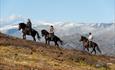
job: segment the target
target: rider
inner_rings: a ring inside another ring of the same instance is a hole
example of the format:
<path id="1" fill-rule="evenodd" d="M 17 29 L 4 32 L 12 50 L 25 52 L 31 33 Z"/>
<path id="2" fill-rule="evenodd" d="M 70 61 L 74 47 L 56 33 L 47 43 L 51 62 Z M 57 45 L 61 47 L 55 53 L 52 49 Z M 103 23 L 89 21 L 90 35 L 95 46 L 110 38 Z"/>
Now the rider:
<path id="1" fill-rule="evenodd" d="M 49 38 L 50 36 L 52 41 L 54 34 L 54 28 L 51 24 L 49 31 Z"/>
<path id="2" fill-rule="evenodd" d="M 32 31 L 32 24 L 30 20 L 31 19 L 28 19 L 27 24 L 28 29 L 29 33 L 30 35 Z"/>
<path id="3" fill-rule="evenodd" d="M 90 32 L 88 36 L 89 43 L 89 47 L 91 47 L 91 42 L 93 39 L 92 33 Z"/>

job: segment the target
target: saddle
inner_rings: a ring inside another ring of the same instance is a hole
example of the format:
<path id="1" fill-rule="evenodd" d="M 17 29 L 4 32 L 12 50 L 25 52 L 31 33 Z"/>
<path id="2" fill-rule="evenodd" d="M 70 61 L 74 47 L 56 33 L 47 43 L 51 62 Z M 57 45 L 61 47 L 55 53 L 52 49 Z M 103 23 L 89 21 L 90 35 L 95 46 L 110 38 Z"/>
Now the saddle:
<path id="1" fill-rule="evenodd" d="M 51 38 L 52 41 L 54 37 L 54 34 L 50 34 L 46 36 L 48 37 L 46 38 Z"/>
<path id="2" fill-rule="evenodd" d="M 31 34 L 32 29 L 31 31 L 31 29 L 27 27 L 26 30 L 28 34 Z"/>
<path id="3" fill-rule="evenodd" d="M 88 42 L 84 42 L 84 47 L 88 48 L 89 47 L 90 49 L 91 45 L 91 41 L 86 41 Z"/>

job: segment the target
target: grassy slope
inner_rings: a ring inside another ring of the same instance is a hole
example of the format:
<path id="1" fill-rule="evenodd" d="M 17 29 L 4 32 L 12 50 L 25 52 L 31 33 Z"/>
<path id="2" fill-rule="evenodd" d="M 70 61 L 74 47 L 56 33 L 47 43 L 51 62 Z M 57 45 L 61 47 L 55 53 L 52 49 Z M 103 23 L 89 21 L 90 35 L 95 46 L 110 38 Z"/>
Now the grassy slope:
<path id="1" fill-rule="evenodd" d="M 114 57 L 110 57 L 101 55 L 100 56 L 95 55 L 91 55 L 85 52 L 83 52 L 76 50 L 72 50 L 61 48 L 59 49 L 58 47 L 45 45 L 46 44 L 36 42 L 28 41 L 20 39 L 13 37 L 8 36 L 0 33 L 0 69 L 7 70 L 31 70 L 35 69 L 42 70 L 106 70 L 104 69 L 108 68 L 112 70 L 115 70 L 115 59 Z M 99 68 L 96 68 L 95 66 L 97 63 L 101 63 L 103 65 Z M 107 63 L 112 63 L 112 65 L 108 66 Z"/>

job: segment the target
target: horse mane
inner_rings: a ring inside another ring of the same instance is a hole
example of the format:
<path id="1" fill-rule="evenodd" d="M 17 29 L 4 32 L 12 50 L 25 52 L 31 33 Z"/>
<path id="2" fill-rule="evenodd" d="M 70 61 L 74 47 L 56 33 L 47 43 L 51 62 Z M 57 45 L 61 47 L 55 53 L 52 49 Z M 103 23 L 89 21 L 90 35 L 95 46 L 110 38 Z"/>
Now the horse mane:
<path id="1" fill-rule="evenodd" d="M 83 39 L 88 40 L 85 36 L 81 36 Z"/>
<path id="2" fill-rule="evenodd" d="M 25 23 L 19 23 L 19 25 L 23 26 L 27 26 L 26 25 Z"/>
<path id="3" fill-rule="evenodd" d="M 24 23 L 19 23 L 19 25 L 27 25 Z"/>
<path id="4" fill-rule="evenodd" d="M 43 31 L 49 34 L 50 33 L 46 30 L 44 29 L 41 31 Z"/>
<path id="5" fill-rule="evenodd" d="M 26 24 L 24 23 L 19 23 L 20 26 L 24 28 L 25 26 L 26 28 Z"/>

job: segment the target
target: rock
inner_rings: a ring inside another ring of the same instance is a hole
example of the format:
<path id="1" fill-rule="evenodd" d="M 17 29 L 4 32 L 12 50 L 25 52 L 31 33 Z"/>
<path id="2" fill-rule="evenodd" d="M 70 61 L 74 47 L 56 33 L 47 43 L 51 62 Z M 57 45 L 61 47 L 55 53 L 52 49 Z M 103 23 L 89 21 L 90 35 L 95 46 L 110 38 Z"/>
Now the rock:
<path id="1" fill-rule="evenodd" d="M 113 64 L 111 63 L 107 63 L 106 62 L 107 66 L 111 66 Z"/>
<path id="2" fill-rule="evenodd" d="M 111 64 L 113 63 L 107 63 L 99 62 L 97 63 L 96 63 L 95 67 L 98 68 L 104 67 L 106 70 L 111 68 L 109 66 L 113 65 Z"/>
<path id="3" fill-rule="evenodd" d="M 107 67 L 106 63 L 101 62 L 98 62 L 98 64 L 97 62 L 95 66 L 96 68 Z"/>

